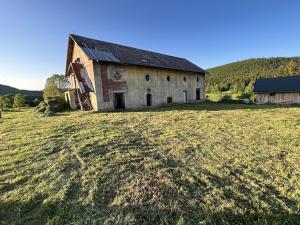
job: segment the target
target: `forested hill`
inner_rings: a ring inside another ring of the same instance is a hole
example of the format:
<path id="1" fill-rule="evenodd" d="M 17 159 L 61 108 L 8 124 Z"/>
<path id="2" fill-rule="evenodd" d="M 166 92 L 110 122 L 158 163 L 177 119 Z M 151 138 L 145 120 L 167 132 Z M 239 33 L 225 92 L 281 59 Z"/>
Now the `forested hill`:
<path id="1" fill-rule="evenodd" d="M 230 91 L 234 93 L 252 91 L 253 85 L 257 78 L 268 77 L 288 76 L 293 75 L 300 74 L 300 57 L 275 57 L 273 58 L 262 58 L 250 59 L 236 62 L 213 68 L 208 69 L 207 81 L 206 82 L 207 92 Z"/>
<path id="2" fill-rule="evenodd" d="M 42 91 L 36 91 L 24 90 L 20 90 L 16 88 L 5 85 L 0 84 L 0 95 L 9 94 L 15 94 L 19 93 L 23 95 L 40 96 L 42 96 Z"/>

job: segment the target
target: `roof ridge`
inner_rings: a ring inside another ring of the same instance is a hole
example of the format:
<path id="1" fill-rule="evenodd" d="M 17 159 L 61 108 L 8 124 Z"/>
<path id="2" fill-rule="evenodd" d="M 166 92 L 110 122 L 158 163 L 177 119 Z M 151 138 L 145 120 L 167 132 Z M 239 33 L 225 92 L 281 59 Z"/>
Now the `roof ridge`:
<path id="1" fill-rule="evenodd" d="M 283 78 L 287 78 L 300 77 L 300 75 L 279 75 L 281 76 L 273 77 L 266 77 L 255 79 L 257 80 L 261 80 L 274 79 Z"/>

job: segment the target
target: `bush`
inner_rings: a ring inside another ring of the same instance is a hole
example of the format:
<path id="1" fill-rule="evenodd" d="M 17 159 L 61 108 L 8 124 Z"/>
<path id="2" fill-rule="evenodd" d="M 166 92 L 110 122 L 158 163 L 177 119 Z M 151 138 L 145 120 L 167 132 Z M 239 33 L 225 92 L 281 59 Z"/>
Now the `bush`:
<path id="1" fill-rule="evenodd" d="M 240 93 L 237 97 L 237 98 L 242 99 L 250 98 L 251 94 L 247 93 Z"/>
<path id="2" fill-rule="evenodd" d="M 251 103 L 252 102 L 256 102 L 256 96 L 254 94 L 250 96 Z"/>
<path id="3" fill-rule="evenodd" d="M 0 106 L 2 110 L 5 109 L 12 108 L 13 106 L 14 99 L 14 95 L 9 94 L 5 94 L 7 95 L 0 96 Z"/>

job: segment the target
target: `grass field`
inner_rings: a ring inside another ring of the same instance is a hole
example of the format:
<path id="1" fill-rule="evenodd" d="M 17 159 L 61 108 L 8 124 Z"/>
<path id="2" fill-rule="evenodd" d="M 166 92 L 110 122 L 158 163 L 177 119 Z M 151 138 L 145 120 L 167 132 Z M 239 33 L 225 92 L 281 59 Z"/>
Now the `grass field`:
<path id="1" fill-rule="evenodd" d="M 5 112 L 0 123 L 0 224 L 147 224 L 292 224 L 300 224 L 300 108 L 211 103 L 204 103 L 197 105 L 176 106 L 137 112 L 93 113 L 81 112 L 66 112 L 53 117 L 40 117 L 31 110 L 22 110 L 14 112 Z"/>

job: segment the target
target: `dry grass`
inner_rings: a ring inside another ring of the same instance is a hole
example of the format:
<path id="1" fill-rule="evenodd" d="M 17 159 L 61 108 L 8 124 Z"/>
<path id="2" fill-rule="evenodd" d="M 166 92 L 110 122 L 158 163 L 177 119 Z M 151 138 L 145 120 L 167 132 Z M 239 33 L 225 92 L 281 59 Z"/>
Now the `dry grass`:
<path id="1" fill-rule="evenodd" d="M 251 106 L 232 104 L 205 103 L 200 105 L 177 106 L 139 112 L 99 113 L 70 112 L 47 118 L 37 116 L 32 110 L 22 110 L 18 112 L 5 112 L 0 123 L 0 224 L 143 224 L 300 224 L 299 206 L 300 207 L 300 108 L 290 107 Z"/>

